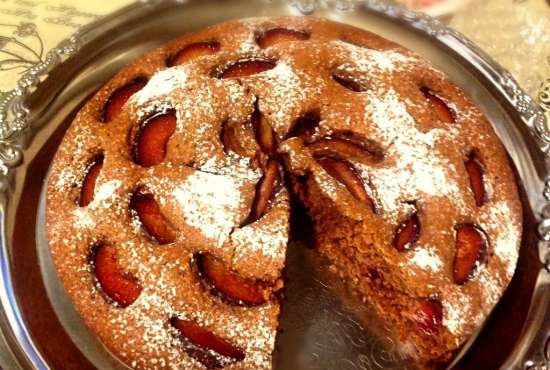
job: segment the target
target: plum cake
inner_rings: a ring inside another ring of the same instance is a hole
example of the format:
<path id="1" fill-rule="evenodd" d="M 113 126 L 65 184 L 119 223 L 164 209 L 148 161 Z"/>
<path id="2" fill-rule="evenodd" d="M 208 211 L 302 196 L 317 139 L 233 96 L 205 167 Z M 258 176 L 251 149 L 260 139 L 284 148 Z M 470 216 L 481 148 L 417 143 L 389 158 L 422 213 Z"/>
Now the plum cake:
<path id="1" fill-rule="evenodd" d="M 486 118 L 460 88 L 418 55 L 381 37 L 350 26 L 308 17 L 234 20 L 183 36 L 148 54 L 118 73 L 81 109 L 64 137 L 53 162 L 47 190 L 47 223 L 49 243 L 57 273 L 85 322 L 111 352 L 133 369 L 271 369 L 284 283 L 282 277 L 294 200 L 306 209 L 313 225 L 314 249 L 328 269 L 346 281 L 361 300 L 371 302 L 385 322 L 390 322 L 405 351 L 425 369 L 444 364 L 481 325 L 508 286 L 515 269 L 522 230 L 522 211 L 514 175 L 503 147 Z"/>

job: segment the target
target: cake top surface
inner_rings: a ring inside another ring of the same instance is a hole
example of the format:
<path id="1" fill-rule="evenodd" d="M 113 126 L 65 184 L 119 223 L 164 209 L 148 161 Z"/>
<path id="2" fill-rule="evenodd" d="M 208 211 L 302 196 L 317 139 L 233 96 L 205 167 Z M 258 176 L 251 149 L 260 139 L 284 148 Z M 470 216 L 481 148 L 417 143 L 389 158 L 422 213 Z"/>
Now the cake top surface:
<path id="1" fill-rule="evenodd" d="M 47 198 L 48 237 L 59 276 L 88 324 L 110 348 L 136 368 L 199 368 L 197 360 L 182 353 L 178 338 L 168 323 L 170 317 L 192 320 L 229 339 L 247 354 L 243 361 L 226 364 L 230 368 L 270 369 L 279 307 L 275 301 L 246 309 L 221 303 L 205 293 L 192 264 L 197 253 L 208 253 L 248 280 L 275 282 L 281 277 L 289 231 L 289 197 L 280 173 L 283 165 L 295 176 L 311 174 L 323 193 L 344 216 L 375 228 L 379 244 L 387 247 L 383 257 L 394 264 L 404 290 L 418 297 L 438 297 L 443 307 L 443 326 L 455 337 L 457 346 L 479 326 L 498 300 L 514 273 L 521 234 L 521 209 L 512 172 L 503 149 L 486 118 L 454 83 L 415 53 L 365 31 L 317 18 L 253 18 L 220 24 L 180 38 L 144 56 L 114 77 L 82 108 L 67 133 L 53 163 Z M 360 153 L 348 161 L 366 187 L 371 206 L 366 206 L 314 156 L 312 145 L 325 137 L 333 140 L 352 136 L 368 142 L 365 152 L 380 153 L 383 160 L 364 160 Z M 105 299 L 91 271 L 90 248 L 101 243 L 117 247 L 117 264 L 140 283 L 139 297 L 124 309 Z M 480 231 L 489 258 L 483 268 L 477 259 L 475 275 L 467 284 L 453 282 L 457 229 L 468 224 Z M 154 196 L 154 203 L 169 225 L 170 242 L 160 246 L 154 230 L 143 231 L 145 222 L 131 205 L 136 196 Z M 422 232 L 409 251 L 397 251 L 392 245 L 397 228 L 414 215 L 420 215 Z M 94 167 L 99 169 L 89 204 L 82 206 L 82 187 Z M 262 212 L 251 219 L 264 188 L 270 191 Z M 300 121 L 315 121 L 306 138 L 296 130 Z M 483 174 L 482 194 L 475 186 L 471 171 Z M 272 137 L 261 134 L 265 123 L 272 129 Z M 142 142 L 159 151 L 152 154 L 141 148 Z M 283 158 L 276 167 L 270 162 L 274 157 Z M 269 173 L 280 179 L 269 183 Z"/>

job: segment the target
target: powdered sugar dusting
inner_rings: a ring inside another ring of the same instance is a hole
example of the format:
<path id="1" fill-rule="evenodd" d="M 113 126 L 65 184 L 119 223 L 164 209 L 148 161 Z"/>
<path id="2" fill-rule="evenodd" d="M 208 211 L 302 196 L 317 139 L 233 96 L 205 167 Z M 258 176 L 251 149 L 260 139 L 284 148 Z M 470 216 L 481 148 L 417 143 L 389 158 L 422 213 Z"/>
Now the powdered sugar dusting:
<path id="1" fill-rule="evenodd" d="M 88 209 L 81 208 L 79 207 L 80 208 L 75 208 L 73 212 L 75 228 L 79 229 L 83 229 L 92 228 L 95 226 L 95 222 L 90 214 L 89 215 Z"/>
<path id="2" fill-rule="evenodd" d="M 134 103 L 141 106 L 150 101 L 161 96 L 167 95 L 175 89 L 183 87 L 187 81 L 188 77 L 185 67 L 174 67 L 155 73 L 145 87 L 133 95 L 131 99 Z"/>
<path id="3" fill-rule="evenodd" d="M 259 228 L 246 227 L 235 231 L 230 237 L 239 253 L 244 253 L 243 249 L 250 251 L 259 251 L 265 256 L 270 258 L 279 260 L 284 257 L 287 242 L 286 223 L 284 224 L 279 223 L 274 225 L 265 225 L 269 227 Z"/>
<path id="4" fill-rule="evenodd" d="M 80 177 L 76 174 L 75 170 L 71 167 L 67 167 L 62 170 L 57 179 L 57 181 L 55 185 L 55 188 L 60 191 L 65 189 L 71 186 L 76 183 L 78 183 Z"/>
<path id="5" fill-rule="evenodd" d="M 239 44 L 239 52 L 245 55 L 250 54 L 259 49 L 253 29 L 250 29 L 250 33 L 248 34 L 246 38 L 242 39 L 240 43 Z"/>
<path id="6" fill-rule="evenodd" d="M 286 195 L 286 191 L 277 193 L 275 203 L 269 213 L 256 222 L 234 231 L 230 237 L 235 248 L 235 254 L 239 255 L 243 258 L 249 258 L 249 256 L 258 252 L 265 257 L 274 260 L 278 263 L 284 259 L 288 240 L 288 226 L 286 218 L 274 213 L 278 211 L 286 214 Z"/>
<path id="7" fill-rule="evenodd" d="M 196 171 L 185 179 L 186 180 L 171 193 L 180 205 L 183 214 L 186 222 L 190 225 L 202 231 L 205 236 L 215 241 L 216 245 L 221 246 L 226 239 L 233 227 L 237 224 L 240 217 L 239 210 L 242 202 L 240 190 L 243 183 L 242 180 L 237 179 L 227 176 L 222 176 Z"/>
<path id="8" fill-rule="evenodd" d="M 363 175 L 365 179 L 367 171 L 370 175 L 370 180 L 375 188 L 382 206 L 387 215 L 395 223 L 396 211 L 400 210 L 404 202 L 417 199 L 422 196 L 431 196 L 450 197 L 459 192 L 458 184 L 449 180 L 456 177 L 454 165 L 438 154 L 435 148 L 439 140 L 452 138 L 456 133 L 452 128 L 446 129 L 433 129 L 425 133 L 419 131 L 413 118 L 407 111 L 406 106 L 398 97 L 392 88 L 384 93 L 378 94 L 368 93 L 365 120 L 372 122 L 376 132 L 377 139 L 383 142 L 388 148 L 387 154 L 388 162 L 392 165 L 374 169 L 362 166 Z M 457 202 L 456 207 L 463 206 Z"/>
<path id="9" fill-rule="evenodd" d="M 96 190 L 93 201 L 96 203 L 103 202 L 111 198 L 115 195 L 115 191 L 122 185 L 122 181 L 118 180 L 111 180 L 104 183 L 99 186 Z"/>
<path id="10" fill-rule="evenodd" d="M 270 93 L 263 98 L 260 102 L 260 108 L 264 111 L 271 111 L 270 122 L 274 130 L 281 136 L 286 132 L 293 118 L 299 110 L 308 91 L 302 83 L 292 66 L 285 62 L 279 61 L 275 67 L 267 72 L 258 79 L 269 85 Z"/>
<path id="11" fill-rule="evenodd" d="M 503 229 L 502 225 L 508 225 L 513 218 L 513 214 L 508 203 L 504 201 L 498 201 L 480 215 L 481 220 L 480 225 L 487 232 L 496 235 L 495 239 L 488 241 L 492 244 L 494 253 L 505 265 L 508 278 L 512 276 L 515 270 L 518 254 L 517 243 L 521 236 L 519 231 L 516 227 L 512 227 Z"/>
<path id="12" fill-rule="evenodd" d="M 342 41 L 333 41 L 332 43 L 344 54 L 347 61 L 339 66 L 339 69 L 352 73 L 357 72 L 382 73 L 380 72 L 390 73 L 407 69 L 410 64 L 414 63 L 418 64 L 418 59 L 412 56 L 408 56 L 400 52 L 390 50 L 382 51 L 358 46 Z"/>
<path id="13" fill-rule="evenodd" d="M 171 284 L 162 273 L 152 287 L 146 287 L 135 302 L 112 320 L 112 324 L 119 326 L 119 331 L 114 334 L 123 338 L 127 337 L 126 328 L 128 324 L 133 323 L 138 327 L 141 334 L 140 342 L 147 344 L 139 349 L 147 354 L 147 356 L 140 356 L 134 359 L 131 365 L 135 367 L 158 369 L 166 368 L 165 360 L 163 351 L 169 350 L 170 366 L 176 368 L 187 368 L 195 361 L 180 354 L 181 345 L 177 336 L 167 327 L 166 318 L 174 314 L 174 308 L 169 300 L 175 292 L 165 295 Z M 136 344 L 131 341 L 122 345 L 128 352 L 132 352 Z M 169 271 L 174 267 L 169 264 L 164 271 Z"/>
<path id="14" fill-rule="evenodd" d="M 484 303 L 481 307 L 473 307 L 470 297 L 463 292 L 463 287 L 454 285 L 447 286 L 443 292 L 442 302 L 444 307 L 444 316 L 443 325 L 448 328 L 450 332 L 460 337 L 472 329 L 481 325 L 482 321 L 490 312 L 501 296 L 504 285 L 503 281 L 497 271 L 490 271 L 485 268 L 480 270 L 479 275 L 474 278 L 479 281 L 482 296 L 481 298 Z"/>
<path id="15" fill-rule="evenodd" d="M 408 264 L 415 267 L 434 272 L 441 270 L 443 266 L 443 262 L 439 256 L 428 246 L 416 246 L 412 252 L 408 261 Z"/>
<path id="16" fill-rule="evenodd" d="M 471 324 L 476 325 L 481 319 L 480 314 L 474 316 L 473 308 L 469 297 L 460 291 L 460 287 L 452 286 L 448 286 L 442 295 L 443 315 L 443 320 L 442 324 L 453 334 L 457 336 L 456 343 L 460 343 L 460 337 L 464 334 L 465 326 L 465 317 L 467 317 Z"/>
<path id="17" fill-rule="evenodd" d="M 322 192 L 330 199 L 334 200 L 338 200 L 337 191 L 338 188 L 344 189 L 344 187 L 341 183 L 337 182 L 334 178 L 324 171 L 320 171 L 314 174 L 315 180 L 319 186 Z"/>
<path id="18" fill-rule="evenodd" d="M 85 208 L 81 207 L 76 208 L 72 211 L 74 222 L 74 227 L 77 229 L 91 229 L 95 227 L 96 223 L 94 219 L 96 211 L 100 206 L 104 209 L 109 209 L 115 201 L 117 189 L 123 184 L 120 180 L 111 180 L 98 186 L 94 194 L 94 197 L 91 203 Z"/>

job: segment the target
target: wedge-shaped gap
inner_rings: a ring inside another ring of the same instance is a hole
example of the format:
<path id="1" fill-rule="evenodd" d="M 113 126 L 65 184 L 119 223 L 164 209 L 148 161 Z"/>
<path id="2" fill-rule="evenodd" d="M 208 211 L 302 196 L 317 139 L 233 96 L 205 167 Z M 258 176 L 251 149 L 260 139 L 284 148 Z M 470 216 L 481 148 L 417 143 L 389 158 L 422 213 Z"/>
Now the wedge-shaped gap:
<path id="1" fill-rule="evenodd" d="M 140 126 L 134 140 L 133 153 L 134 162 L 139 165 L 145 167 L 150 167 L 162 163 L 166 156 L 167 144 L 170 138 L 174 134 L 177 124 L 177 120 L 175 110 L 171 109 L 166 111 L 154 114 L 145 120 Z"/>
<path id="2" fill-rule="evenodd" d="M 186 353 L 193 358 L 209 369 L 219 369 L 232 363 L 241 361 L 245 359 L 245 354 L 243 350 L 224 339 L 216 335 L 206 328 L 200 325 L 195 320 L 184 320 L 173 316 L 170 320 L 170 325 L 177 330 L 182 340 Z"/>
<path id="3" fill-rule="evenodd" d="M 148 83 L 148 79 L 144 77 L 138 77 L 133 80 L 125 85 L 116 89 L 109 97 L 103 107 L 101 114 L 101 121 L 105 123 L 110 122 L 115 119 L 122 110 L 122 109 L 125 104 L 131 97 L 133 95 L 143 88 Z"/>
<path id="4" fill-rule="evenodd" d="M 315 241 L 314 221 L 303 201 L 307 196 L 308 179 L 311 175 L 307 172 L 302 175 L 291 175 L 285 170 L 285 183 L 290 184 L 290 205 L 291 209 L 289 222 L 290 230 L 289 240 L 301 241 L 308 249 L 314 249 L 316 244 Z"/>
<path id="5" fill-rule="evenodd" d="M 456 227 L 455 255 L 453 265 L 453 279 L 456 284 L 463 285 L 472 279 L 477 273 L 482 265 L 487 262 L 488 254 L 488 240 L 484 231 L 477 225 L 467 223 L 458 225 Z"/>
<path id="6" fill-rule="evenodd" d="M 444 100 L 433 91 L 426 86 L 422 86 L 420 89 L 427 101 L 430 106 L 433 110 L 435 114 L 441 122 L 446 123 L 456 123 L 456 115 L 455 113 Z"/>
<path id="7" fill-rule="evenodd" d="M 480 207 L 484 205 L 488 199 L 485 185 L 485 181 L 484 177 L 485 173 L 485 168 L 480 158 L 479 158 L 477 150 L 474 149 L 470 152 L 466 161 L 465 162 L 465 167 L 469 177 L 470 186 L 473 194 L 475 202 L 477 207 Z"/>
<path id="8" fill-rule="evenodd" d="M 117 262 L 116 247 L 102 243 L 98 243 L 92 246 L 90 258 L 96 280 L 103 293 L 116 304 L 123 308 L 132 304 L 139 296 L 142 289 L 138 281 L 132 276 L 123 272 Z"/>
<path id="9" fill-rule="evenodd" d="M 392 244 L 397 250 L 401 252 L 406 251 L 412 249 L 420 237 L 421 231 L 421 227 L 420 218 L 418 214 L 418 210 L 415 209 L 413 213 L 409 215 L 405 221 L 397 227 Z"/>
<path id="10" fill-rule="evenodd" d="M 173 243 L 176 238 L 176 231 L 170 222 L 162 213 L 160 207 L 151 193 L 147 191 L 144 187 L 140 187 L 134 192 L 130 201 L 130 207 L 136 215 L 141 223 L 143 228 L 150 237 L 161 245 Z"/>
<path id="11" fill-rule="evenodd" d="M 208 288 L 211 294 L 219 297 L 226 303 L 231 305 L 246 306 L 257 306 L 266 303 L 269 298 L 270 294 L 269 284 L 267 282 L 245 278 L 227 268 L 224 263 L 209 253 L 197 253 L 194 257 L 199 276 L 203 282 Z"/>
<path id="12" fill-rule="evenodd" d="M 236 61 L 221 68 L 217 68 L 214 73 L 214 76 L 221 79 L 245 77 L 258 74 L 269 70 L 275 68 L 277 64 L 274 60 L 270 59 L 258 58 L 251 58 L 247 59 L 243 59 Z"/>
<path id="13" fill-rule="evenodd" d="M 86 207 L 93 201 L 95 192 L 95 187 L 97 179 L 100 173 L 103 166 L 104 159 L 104 155 L 102 153 L 95 156 L 89 164 L 86 169 L 86 173 L 82 182 L 78 204 L 81 207 Z"/>
<path id="14" fill-rule="evenodd" d="M 169 56 L 166 60 L 166 65 L 170 67 L 183 64 L 188 62 L 196 58 L 204 56 L 216 54 L 221 49 L 221 44 L 217 41 L 200 41 L 202 42 L 197 42 L 186 45 L 175 53 Z"/>
<path id="15" fill-rule="evenodd" d="M 304 41 L 310 39 L 310 32 L 304 30 L 300 30 L 285 28 L 273 28 L 268 30 L 257 35 L 256 38 L 257 44 L 262 48 L 267 48 L 276 44 L 285 42 L 300 41 Z"/>

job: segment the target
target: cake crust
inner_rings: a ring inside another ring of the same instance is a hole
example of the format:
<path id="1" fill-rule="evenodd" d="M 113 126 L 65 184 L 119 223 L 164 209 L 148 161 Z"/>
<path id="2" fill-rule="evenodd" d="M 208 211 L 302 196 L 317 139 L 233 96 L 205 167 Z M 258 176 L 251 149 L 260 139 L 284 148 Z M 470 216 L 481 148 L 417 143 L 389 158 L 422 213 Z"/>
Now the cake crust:
<path id="1" fill-rule="evenodd" d="M 135 369 L 203 369 L 214 364 L 230 369 L 270 369 L 280 308 L 276 293 L 282 286 L 281 278 L 289 232 L 289 189 L 297 193 L 315 222 L 316 248 L 342 277 L 352 280 L 360 296 L 371 297 L 381 312 L 386 312 L 404 342 L 413 344 L 415 354 L 425 364 L 444 361 L 482 324 L 513 277 L 522 230 L 522 212 L 514 176 L 504 149 L 486 118 L 457 85 L 415 53 L 373 34 L 347 25 L 306 17 L 248 19 L 223 23 L 179 38 L 137 60 L 106 83 L 78 113 L 55 156 L 48 185 L 46 214 L 49 244 L 59 277 L 87 325 L 116 356 Z M 232 305 L 212 293 L 197 270 L 196 254 L 209 254 L 242 279 L 269 284 L 269 296 L 261 305 Z M 213 355 L 218 362 L 203 362 L 187 350 L 173 318 L 192 321 L 245 353 L 242 359 Z M 125 307 L 112 301 L 96 275 L 93 251 L 99 244 L 114 247 L 122 281 L 132 281 L 140 286 L 137 298 Z M 457 231 L 463 224 L 479 228 L 484 250 L 471 259 L 472 269 L 457 283 Z M 163 241 L 130 204 L 139 188 L 152 195 L 164 222 L 174 231 L 174 240 Z M 418 322 L 417 308 L 432 300 L 442 307 L 435 334 L 405 326 Z M 415 239 L 400 251 L 393 242 L 401 227 L 413 214 L 419 219 Z M 83 185 L 99 155 L 102 160 L 86 202 L 82 203 Z M 277 175 L 266 181 L 270 160 L 277 160 Z M 142 142 L 145 147 L 159 149 L 152 158 L 135 146 Z M 298 130 L 296 122 L 313 121 L 311 129 Z M 342 140 L 338 154 L 331 151 L 336 140 Z M 257 217 L 249 218 L 255 208 L 266 209 Z M 154 122 L 161 134 L 148 134 Z"/>

